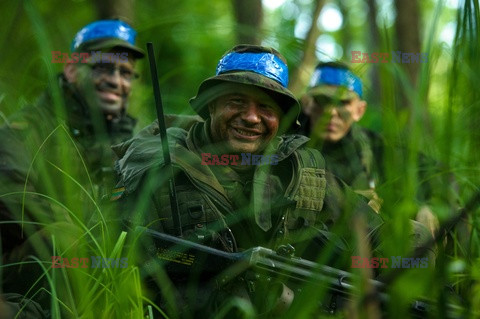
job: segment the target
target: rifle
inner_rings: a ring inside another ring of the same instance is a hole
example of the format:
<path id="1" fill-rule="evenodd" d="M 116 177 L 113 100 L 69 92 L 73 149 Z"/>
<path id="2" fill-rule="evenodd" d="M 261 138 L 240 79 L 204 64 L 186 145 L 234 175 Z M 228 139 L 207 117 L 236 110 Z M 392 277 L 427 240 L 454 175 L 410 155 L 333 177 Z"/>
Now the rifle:
<path id="1" fill-rule="evenodd" d="M 273 293 L 277 295 L 272 304 L 262 306 L 268 308 L 271 313 L 281 314 L 286 312 L 293 302 L 297 293 L 301 293 L 299 287 L 311 285 L 319 287 L 329 294 L 330 298 L 329 302 L 319 304 L 323 311 L 330 314 L 334 314 L 344 306 L 348 301 L 359 297 L 361 292 L 355 283 L 359 282 L 360 277 L 351 273 L 290 255 L 287 247 L 282 247 L 277 251 L 262 247 L 256 247 L 240 252 L 231 253 L 219 250 L 193 242 L 143 227 L 138 227 L 137 231 L 149 241 L 147 249 L 153 259 L 161 265 L 174 282 L 188 278 L 201 278 L 202 284 L 206 283 L 215 289 L 220 289 L 231 283 L 241 282 L 246 285 L 249 295 Z M 367 295 L 361 302 L 367 302 L 373 298 L 378 301 L 383 308 L 390 300 L 385 284 L 377 280 L 369 279 L 367 283 L 374 288 L 374 295 Z M 410 312 L 413 317 L 424 318 L 434 310 L 434 302 L 425 299 L 411 301 Z M 449 318 L 458 318 L 462 310 L 458 305 L 449 304 Z M 291 285 L 295 290 L 289 289 Z"/>
<path id="2" fill-rule="evenodd" d="M 337 296 L 346 301 L 358 296 L 361 292 L 354 283 L 360 281 L 359 277 L 347 272 L 299 258 L 292 255 L 288 246 L 284 246 L 275 251 L 262 247 L 254 247 L 242 252 L 229 253 L 145 228 L 140 227 L 141 234 L 153 239 L 153 244 L 148 247 L 155 260 L 161 264 L 172 278 L 182 280 L 188 275 L 193 275 L 203 279 L 210 279 L 210 285 L 220 288 L 237 279 L 244 282 L 248 287 L 249 293 L 255 293 L 267 284 L 263 292 L 270 292 L 268 288 L 276 283 L 280 284 L 280 292 L 277 304 L 273 305 L 273 310 L 281 312 L 288 310 L 294 298 L 295 293 L 285 283 L 300 286 L 304 284 L 320 285 L 334 296 L 326 307 L 327 312 L 333 314 L 337 309 Z M 179 213 L 167 136 L 163 109 L 158 82 L 158 78 L 152 42 L 147 44 L 150 66 L 161 140 L 162 140 L 162 154 L 167 168 L 170 202 L 175 235 L 182 238 L 182 227 Z M 386 285 L 379 281 L 369 279 L 367 285 L 373 287 L 374 293 L 368 294 L 361 300 L 366 303 L 373 298 L 378 299 L 383 305 L 389 301 L 389 296 L 385 293 Z M 432 302 L 415 300 L 411 305 L 411 313 L 417 317 L 422 318 L 433 309 Z M 460 316 L 452 313 L 460 313 L 463 309 L 455 305 L 449 304 L 447 317 L 456 318 Z"/>

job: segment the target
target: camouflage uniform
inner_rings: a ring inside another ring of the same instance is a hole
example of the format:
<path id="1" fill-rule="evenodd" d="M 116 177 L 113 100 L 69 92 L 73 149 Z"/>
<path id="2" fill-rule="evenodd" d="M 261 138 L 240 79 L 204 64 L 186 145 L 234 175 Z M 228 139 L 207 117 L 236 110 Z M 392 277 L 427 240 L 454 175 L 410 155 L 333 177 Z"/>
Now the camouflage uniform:
<path id="1" fill-rule="evenodd" d="M 325 158 L 327 169 L 350 186 L 358 193 L 369 199 L 369 203 L 377 212 L 381 211 L 382 200 L 376 195 L 375 187 L 386 182 L 383 156 L 387 153 L 398 154 L 398 157 L 405 157 L 403 148 L 388 146 L 381 136 L 371 131 L 361 127 L 357 123 L 365 112 L 366 102 L 362 100 L 363 93 L 361 80 L 345 64 L 338 62 L 320 62 L 315 69 L 306 93 L 302 98 L 305 113 L 302 121 L 305 125 L 302 129 L 303 134 L 316 137 L 315 145 L 310 145 L 322 151 Z M 409 235 L 410 246 L 414 248 L 420 248 L 433 237 L 430 231 L 423 225 L 416 221 L 410 220 L 411 228 Z M 435 165 L 424 156 L 419 156 L 419 172 L 420 180 L 429 180 Z M 431 194 L 431 185 L 425 181 L 417 190 L 417 199 L 421 202 L 426 202 Z M 435 261 L 435 246 L 427 252 L 431 266 Z"/>
<path id="2" fill-rule="evenodd" d="M 208 120 L 204 123 L 196 123 L 188 132 L 177 127 L 168 130 L 182 229 L 184 238 L 225 251 L 234 252 L 257 246 L 262 246 L 276 249 L 282 244 L 290 244 L 295 247 L 297 255 L 314 261 L 329 244 L 335 248 L 327 263 L 346 270 L 350 265 L 350 257 L 355 251 L 353 233 L 330 233 L 331 227 L 337 223 L 347 225 L 344 230 L 352 229 L 355 215 L 364 216 L 369 225 L 369 233 L 374 233 L 382 224 L 381 218 L 370 209 L 366 202 L 347 188 L 343 188 L 340 183 L 323 169 L 323 159 L 318 151 L 305 148 L 307 138 L 297 135 L 285 135 L 277 138 L 273 152 L 280 155 L 278 166 L 263 165 L 244 171 L 237 171 L 228 166 L 206 166 L 201 164 L 201 152 L 208 152 Z M 123 219 L 131 231 L 135 225 L 147 226 L 152 229 L 175 235 L 166 180 L 162 179 L 163 160 L 159 155 L 161 143 L 158 133 L 158 125 L 155 123 L 140 132 L 138 136 L 117 148 L 120 159 L 117 166 L 121 176 L 119 188 Z M 211 291 L 203 291 L 201 286 L 196 294 L 206 298 L 213 295 Z M 185 301 L 190 306 L 195 308 L 190 301 Z M 156 299 L 161 306 L 164 301 Z M 205 307 L 206 300 L 200 307 Z"/>
<path id="3" fill-rule="evenodd" d="M 318 151 L 304 147 L 309 138 L 298 135 L 284 135 L 277 138 L 271 151 L 279 156 L 278 165 L 252 165 L 243 170 L 236 169 L 231 166 L 203 166 L 201 153 L 208 153 L 210 142 L 208 135 L 209 120 L 204 123 L 196 123 L 188 132 L 178 128 L 168 128 L 169 139 L 175 171 L 175 179 L 184 234 L 191 239 L 228 251 L 234 251 L 260 245 L 274 249 L 281 242 L 295 243 L 297 239 L 289 235 L 297 230 L 314 226 L 323 231 L 327 231 L 329 227 L 345 217 L 346 205 L 345 196 L 356 201 L 350 203 L 354 208 L 351 214 L 364 214 L 376 228 L 382 220 L 367 207 L 366 202 L 355 196 L 332 176 L 325 172 L 323 159 Z M 161 170 L 164 163 L 159 151 L 161 144 L 156 122 L 125 143 L 115 147 L 118 155 L 117 169 L 121 177 L 117 194 L 130 206 L 124 208 L 128 224 L 150 225 L 154 229 L 173 234 L 173 224 L 165 181 L 154 176 L 162 176 Z M 140 198 L 151 198 L 145 211 L 150 213 L 131 214 Z M 228 238 L 230 229 L 239 228 L 233 232 L 235 240 Z M 223 238 L 217 234 L 226 231 Z M 239 221 L 229 219 L 238 216 Z M 194 214 L 194 209 L 201 209 Z M 257 189 L 256 183 L 261 184 Z"/>
<path id="4" fill-rule="evenodd" d="M 49 231 L 56 235 L 56 247 L 61 250 L 64 243 L 61 239 L 68 232 L 69 226 L 76 227 L 75 218 L 87 225 L 94 209 L 94 201 L 109 193 L 114 179 L 113 166 L 115 156 L 110 146 L 131 138 L 136 120 L 125 112 L 126 103 L 118 116 L 106 116 L 98 105 L 88 102 L 86 97 L 71 80 L 67 82 L 67 76 L 65 72 L 58 77 L 59 82 L 44 93 L 35 105 L 24 108 L 10 118 L 0 129 L 0 216 L 4 222 L 0 226 L 2 245 L 2 264 L 23 261 L 33 255 L 43 260 L 50 260 L 52 253 Z M 72 52 L 84 52 L 90 50 L 110 50 L 122 48 L 134 56 L 128 63 L 143 56 L 143 52 L 134 46 L 135 31 L 119 20 L 104 20 L 88 25 L 78 33 L 72 46 Z M 44 271 L 37 265 L 6 266 L 2 286 L 3 292 L 25 294 Z M 34 296 L 44 307 L 50 304 L 48 297 L 41 294 Z M 88 80 L 93 81 L 100 78 L 90 68 Z M 9 293 L 2 297 L 7 300 L 6 305 L 15 304 Z M 42 284 L 42 280 L 30 293 L 29 298 Z M 92 67 L 96 64 L 82 64 L 81 68 Z M 25 308 L 21 315 L 29 317 Z M 76 67 L 72 64 L 65 67 Z"/>
<path id="5" fill-rule="evenodd" d="M 66 106 L 57 108 L 52 100 L 51 92 L 46 92 L 34 106 L 26 107 L 9 119 L 9 123 L 0 128 L 0 137 L 2 141 L 0 169 L 0 177 L 10 181 L 14 184 L 20 184 L 22 189 L 30 169 L 29 184 L 33 190 L 41 191 L 42 187 L 47 181 L 47 175 L 39 177 L 40 171 L 35 169 L 36 165 L 43 158 L 47 159 L 60 166 L 61 156 L 68 156 L 83 171 L 80 158 L 84 159 L 89 170 L 84 173 L 90 174 L 95 185 L 99 185 L 104 182 L 106 175 L 110 179 L 112 178 L 115 155 L 109 146 L 129 139 L 132 135 L 136 120 L 129 115 L 125 113 L 118 119 L 114 121 L 107 120 L 101 115 L 88 108 L 82 97 L 75 93 L 75 89 L 65 81 L 61 74 L 59 80 L 63 100 Z M 70 153 L 61 154 L 61 148 L 68 149 Z M 60 138 L 66 145 L 58 145 Z M 68 142 L 72 138 L 75 143 Z"/>
<path id="6" fill-rule="evenodd" d="M 219 154 L 211 137 L 211 124 L 207 106 L 213 100 L 225 94 L 222 90 L 225 84 L 237 83 L 260 87 L 272 96 L 284 110 L 284 120 L 289 117 L 295 120 L 299 104 L 288 90 L 266 76 L 252 71 L 237 71 L 222 73 L 203 82 L 196 97 L 191 100 L 191 106 L 207 121 L 194 124 L 188 131 L 178 128 L 167 129 L 173 165 L 182 231 L 187 239 L 230 252 L 241 251 L 258 245 L 275 249 L 281 244 L 288 243 L 294 245 L 299 256 L 316 260 L 322 248 L 331 243 L 334 247 L 335 255 L 330 259 L 338 266 L 346 267 L 345 258 L 349 258 L 354 247 L 350 246 L 353 232 L 335 234 L 330 232 L 332 225 L 339 223 L 352 224 L 354 215 L 363 215 L 370 227 L 370 231 L 378 229 L 382 223 L 381 218 L 370 209 L 366 202 L 325 171 L 323 158 L 319 151 L 304 147 L 309 138 L 298 135 L 283 135 L 275 137 L 262 154 L 278 154 L 278 165 L 252 165 L 243 167 L 231 165 L 202 166 L 202 153 Z M 167 181 L 163 178 L 165 166 L 160 150 L 161 146 L 157 123 L 153 123 L 132 139 L 115 147 L 119 159 L 116 166 L 120 179 L 113 197 L 122 201 L 124 214 L 120 217 L 130 227 L 141 225 L 175 235 L 173 220 L 169 201 Z M 259 52 L 255 46 L 238 46 L 229 52 Z M 265 48 L 260 49 L 276 54 Z"/>
<path id="7" fill-rule="evenodd" d="M 132 136 L 135 120 L 126 113 L 116 122 L 105 121 L 100 128 L 96 127 L 91 113 L 82 99 L 60 75 L 59 79 L 66 107 L 64 116 L 58 115 L 49 93 L 45 93 L 36 105 L 24 108 L 10 119 L 10 123 L 0 128 L 0 185 L 0 213 L 3 220 L 15 220 L 34 221 L 48 224 L 61 221 L 70 221 L 67 212 L 44 196 L 44 194 L 77 211 L 79 207 L 84 207 L 84 214 L 93 211 L 85 193 L 73 182 L 68 179 L 66 174 L 71 176 L 88 190 L 94 198 L 106 193 L 108 185 L 113 186 L 113 165 L 115 156 L 109 145 L 126 140 Z M 15 224 L 1 224 L 2 248 L 5 263 L 16 261 L 24 254 L 19 248 L 37 228 L 27 223 L 22 226 Z M 17 274 L 5 278 L 3 285 L 5 291 L 15 291 L 22 292 L 29 288 L 19 284 Z M 27 194 L 23 200 L 23 191 L 26 184 Z M 85 162 L 87 170 L 85 171 L 82 158 Z M 23 280 L 23 284 L 33 281 Z M 92 184 L 88 181 L 87 176 L 91 178 Z M 64 175 L 59 169 L 66 171 Z M 14 270 L 11 266 L 8 271 Z M 33 276 L 33 272 L 27 272 Z"/>
<path id="8" fill-rule="evenodd" d="M 326 168 L 339 178 L 345 182 L 355 190 L 361 191 L 362 190 L 373 189 L 378 185 L 384 184 L 386 180 L 383 161 L 383 157 L 386 151 L 396 153 L 400 156 L 404 156 L 401 152 L 405 150 L 400 147 L 392 147 L 386 145 L 383 138 L 377 133 L 354 124 L 348 134 L 342 139 L 336 143 L 324 142 L 320 149 L 326 161 Z M 419 186 L 416 194 L 418 202 L 427 202 L 432 195 L 432 180 L 439 181 L 432 177 L 440 171 L 436 163 L 422 154 L 420 154 L 418 171 L 419 175 L 419 180 L 423 181 Z"/>
<path id="9" fill-rule="evenodd" d="M 316 136 L 315 145 L 310 146 L 320 149 L 325 158 L 327 167 L 333 174 L 356 190 L 374 189 L 376 185 L 385 183 L 385 173 L 383 165 L 383 157 L 386 152 L 397 154 L 401 157 L 405 156 L 406 149 L 398 146 L 387 145 L 382 137 L 377 133 L 361 127 L 356 123 L 363 117 L 366 107 L 366 102 L 362 100 L 363 90 L 361 80 L 350 69 L 347 65 L 339 62 L 320 62 L 315 69 L 306 93 L 302 98 L 305 113 L 301 115 L 303 125 L 301 133 L 307 136 Z M 420 153 L 419 160 L 419 180 L 431 179 L 435 169 L 435 163 Z M 419 200 L 424 201 L 428 198 L 430 192 L 429 185 L 423 184 L 419 189 Z M 331 130 L 337 130 L 339 134 L 326 133 Z M 332 124 L 333 128 L 327 129 L 326 124 Z M 312 111 L 316 109 L 321 111 L 320 113 Z M 331 113 L 333 109 L 337 109 L 336 113 Z M 313 125 L 318 125 L 314 129 Z"/>
<path id="10" fill-rule="evenodd" d="M 361 190 L 372 188 L 382 180 L 382 168 L 381 170 L 383 151 L 383 141 L 379 135 L 373 132 L 358 126 L 354 124 L 351 129 L 343 139 L 336 143 L 332 143 L 324 142 L 320 150 L 325 157 L 327 169 L 354 189 Z"/>

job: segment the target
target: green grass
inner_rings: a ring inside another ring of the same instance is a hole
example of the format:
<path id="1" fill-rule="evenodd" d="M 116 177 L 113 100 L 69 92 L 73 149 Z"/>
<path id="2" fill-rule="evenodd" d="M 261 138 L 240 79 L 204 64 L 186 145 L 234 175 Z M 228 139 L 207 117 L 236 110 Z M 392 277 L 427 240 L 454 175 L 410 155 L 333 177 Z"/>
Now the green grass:
<path id="1" fill-rule="evenodd" d="M 87 171 L 86 165 L 67 130 L 62 126 L 55 129 L 43 143 L 61 145 L 57 162 L 46 162 L 42 160 L 45 150 L 42 144 L 34 155 L 24 189 L 1 194 L 2 198 L 17 196 L 23 197 L 22 215 L 18 218 L 30 240 L 31 250 L 26 259 L 19 263 L 1 265 L 2 273 L 13 267 L 35 265 L 42 275 L 25 296 L 30 299 L 46 293 L 53 318 L 143 318 L 149 311 L 148 306 L 174 319 L 182 306 L 174 296 L 175 288 L 159 265 L 153 266 L 151 273 L 158 286 L 158 290 L 168 301 L 168 309 L 161 309 L 153 303 L 153 296 L 143 287 L 141 266 L 138 262 L 142 248 L 134 232 L 121 232 L 121 226 L 107 219 L 116 209 L 100 198 Z M 408 245 L 405 239 L 409 218 L 413 218 L 420 205 L 414 198 L 420 182 L 431 181 L 433 195 L 430 205 L 442 223 L 453 217 L 479 190 L 480 180 L 479 153 L 480 84 L 480 44 L 478 35 L 480 17 L 478 1 L 467 1 L 458 12 L 455 41 L 450 51 L 435 41 L 443 6 L 438 4 L 428 28 L 428 36 L 422 52 L 429 52 L 429 62 L 421 65 L 418 88 L 413 88 L 401 69 L 391 64 L 379 64 L 383 87 L 381 117 L 383 134 L 389 143 L 404 145 L 404 154 L 385 153 L 388 182 L 378 189 L 384 200 L 382 215 L 390 222 L 388 235 L 382 238 L 388 256 L 409 255 Z M 468 306 L 467 317 L 479 317 L 473 311 L 480 308 L 480 222 L 479 215 L 479 202 L 468 211 L 464 226 L 471 232 L 466 234 L 463 228 L 456 227 L 446 249 L 439 243 L 436 268 L 403 270 L 390 285 L 388 291 L 395 300 L 386 310 L 388 318 L 406 318 L 409 298 L 425 295 L 437 303 L 436 315 L 445 314 L 445 300 L 452 301 L 444 288 L 448 283 Z M 105 258 L 128 258 L 128 268 L 52 268 L 51 256 L 61 256 L 66 258 L 98 256 Z M 31 1 L 25 1 L 25 9 L 31 23 L 37 31 L 35 38 L 42 56 L 49 56 L 51 46 L 44 19 Z M 302 288 L 307 292 L 301 301 L 284 317 L 309 318 L 325 291 L 313 285 L 306 285 Z M 23 212 L 32 202 L 40 199 L 52 207 L 54 214 L 48 218 L 38 216 L 39 227 L 34 232 Z M 215 318 L 223 318 L 232 308 L 240 311 L 244 318 L 255 318 L 254 310 L 241 299 L 232 299 L 215 314 Z M 425 153 L 443 165 L 441 169 L 420 178 L 417 173 L 418 153 Z M 371 318 L 376 306 L 368 309 L 360 297 L 353 300 L 345 317 Z M 39 172 L 44 184 L 43 192 L 31 192 L 28 187 L 31 174 Z M 409 108 L 400 108 L 396 95 L 400 87 L 406 90 L 409 103 Z M 50 83 L 56 83 L 55 73 L 49 61 L 42 61 Z M 391 52 L 392 40 L 384 29 L 384 52 Z M 53 96 L 59 115 L 64 109 L 58 90 Z M 138 219 L 147 206 L 146 200 L 135 210 Z M 137 111 L 142 117 L 139 121 L 147 123 L 148 111 Z M 360 292 L 366 291 L 365 283 L 360 280 L 356 285 Z M 327 259 L 329 250 L 318 257 L 320 262 Z M 46 174 L 52 170 L 57 173 L 54 180 Z M 452 177 L 456 182 L 457 192 L 452 192 Z M 141 91 L 149 95 L 149 88 L 142 84 Z M 6 114 L 0 112 L 1 122 L 7 122 Z M 165 72 L 165 77 L 180 71 L 181 69 Z M 58 194 L 58 184 L 64 184 L 63 193 Z M 369 275 L 359 270 L 360 277 L 364 279 Z M 340 227 L 339 232 L 351 232 Z M 442 93 L 441 99 L 432 94 Z M 5 95 L 1 94 L 0 106 Z"/>

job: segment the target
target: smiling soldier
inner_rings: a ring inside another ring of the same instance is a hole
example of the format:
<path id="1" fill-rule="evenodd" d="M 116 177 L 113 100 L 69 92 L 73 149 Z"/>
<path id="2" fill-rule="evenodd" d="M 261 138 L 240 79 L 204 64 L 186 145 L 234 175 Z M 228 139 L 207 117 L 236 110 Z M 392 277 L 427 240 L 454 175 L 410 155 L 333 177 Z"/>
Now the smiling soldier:
<path id="1" fill-rule="evenodd" d="M 18 175 L 24 177 L 34 154 L 47 138 L 52 139 L 62 134 L 59 125 L 63 125 L 76 142 L 79 149 L 86 162 L 94 181 L 99 184 L 104 181 L 106 171 L 111 171 L 115 157 L 109 146 L 131 138 L 136 120 L 127 113 L 128 101 L 136 74 L 134 69 L 136 60 L 144 56 L 142 50 L 135 46 L 136 31 L 123 21 L 117 20 L 100 20 L 87 25 L 76 34 L 71 46 L 72 55 L 76 53 L 88 58 L 79 61 L 71 60 L 65 64 L 63 72 L 58 76 L 58 85 L 49 89 L 34 106 L 27 107 L 14 114 L 7 125 L 2 128 L 2 134 L 11 138 L 2 147 L 2 155 L 17 165 L 8 165 L 5 159 L 0 167 L 2 173 Z M 112 59 L 106 63 L 94 56 L 100 52 L 121 56 L 124 58 Z"/>
<path id="2" fill-rule="evenodd" d="M 79 218 L 86 217 L 80 211 L 91 212 L 92 199 L 104 193 L 113 179 L 113 166 L 115 158 L 110 145 L 124 141 L 131 137 L 136 120 L 127 114 L 127 105 L 135 75 L 134 68 L 136 60 L 143 57 L 144 53 L 135 46 L 136 31 L 123 21 L 115 20 L 101 20 L 87 25 L 78 32 L 72 43 L 72 54 L 88 58 L 83 61 L 72 61 L 66 64 L 56 83 L 47 90 L 35 105 L 26 107 L 14 114 L 0 130 L 0 218 L 7 222 L 0 225 L 3 258 L 2 265 L 17 261 L 28 254 L 21 250 L 30 235 L 37 232 L 41 225 L 51 225 L 57 222 L 71 222 L 70 213 L 75 212 Z M 38 278 L 40 266 L 33 270 L 26 267 L 7 267 L 8 272 L 3 281 L 3 291 L 24 293 L 29 290 Z M 126 59 L 112 59 L 106 63 L 92 61 L 91 51 L 123 55 Z M 37 248 L 46 241 L 36 239 L 27 241 Z M 68 243 L 57 236 L 58 244 Z"/>
<path id="3" fill-rule="evenodd" d="M 88 25 L 78 32 L 72 43 L 72 51 L 92 53 L 86 63 L 67 63 L 64 68 L 62 86 L 67 97 L 69 93 L 75 102 L 72 113 L 77 112 L 82 114 L 84 118 L 77 118 L 70 121 L 71 130 L 75 135 L 90 136 L 94 139 L 100 136 L 94 136 L 100 129 L 95 125 L 102 125 L 110 140 L 110 144 L 118 143 L 131 137 L 135 120 L 126 112 L 133 81 L 137 76 L 134 69 L 136 60 L 144 56 L 143 51 L 135 46 L 136 31 L 123 21 L 117 20 L 101 20 Z M 120 58 L 112 58 L 107 61 L 103 59 L 95 59 L 101 50 L 103 55 L 120 56 Z M 70 116 L 79 116 L 79 114 L 72 114 L 66 113 Z M 91 118 L 98 115 L 100 119 Z"/>
<path id="4" fill-rule="evenodd" d="M 329 235 L 328 228 L 341 219 L 348 221 L 353 214 L 366 214 L 373 229 L 381 224 L 381 218 L 351 192 L 342 188 L 324 171 L 324 161 L 319 151 L 305 148 L 308 138 L 298 135 L 281 135 L 280 131 L 294 124 L 299 112 L 299 103 L 288 89 L 288 69 L 284 57 L 272 48 L 249 45 L 238 45 L 224 55 L 219 62 L 214 76 L 203 81 L 196 96 L 190 100 L 191 106 L 205 121 L 193 125 L 188 132 L 178 128 L 168 128 L 183 237 L 224 251 L 235 252 L 257 246 L 276 248 L 281 244 L 292 243 L 300 256 L 316 259 L 324 244 L 334 237 Z M 157 123 L 153 123 L 129 141 L 117 147 L 119 158 L 117 168 L 121 178 L 116 196 L 124 200 L 127 222 L 132 226 L 140 224 L 165 233 L 175 234 L 166 181 L 162 172 L 164 161 L 159 156 L 161 145 Z M 246 154 L 258 155 L 278 154 L 278 163 L 254 165 L 202 165 L 202 154 Z M 204 307 L 212 292 L 202 291 L 207 286 L 199 285 L 197 293 L 189 293 L 195 300 L 186 298 L 187 312 L 192 311 L 192 316 L 209 317 L 207 312 L 195 312 L 198 306 Z M 348 249 L 338 241 L 336 253 L 349 255 Z"/>

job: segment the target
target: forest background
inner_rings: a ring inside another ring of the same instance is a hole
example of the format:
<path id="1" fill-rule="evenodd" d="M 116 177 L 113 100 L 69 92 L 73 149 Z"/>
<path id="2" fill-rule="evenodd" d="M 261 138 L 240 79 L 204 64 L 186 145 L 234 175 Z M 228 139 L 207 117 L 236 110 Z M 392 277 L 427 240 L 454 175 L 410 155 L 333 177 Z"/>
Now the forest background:
<path id="1" fill-rule="evenodd" d="M 143 48 L 146 42 L 154 42 L 164 104 L 167 113 L 194 114 L 188 103 L 203 79 L 213 75 L 218 60 L 223 53 L 238 43 L 256 43 L 275 47 L 287 58 L 290 69 L 290 88 L 299 98 L 305 90 L 314 67 L 319 60 L 352 60 L 352 51 L 427 53 L 427 63 L 356 63 L 351 65 L 364 82 L 365 99 L 370 103 L 367 114 L 360 124 L 383 134 L 388 142 L 405 146 L 410 152 L 404 157 L 386 157 L 386 165 L 391 168 L 391 183 L 382 189 L 386 217 L 402 226 L 407 216 L 401 212 L 418 205 L 412 196 L 419 182 L 415 174 L 409 174 L 416 166 L 416 154 L 420 151 L 442 164 L 442 183 L 436 184 L 438 197 L 431 205 L 443 225 L 459 207 L 469 206 L 466 217 L 471 231 L 467 243 L 454 242 L 453 254 L 433 272 L 419 280 L 406 280 L 403 289 L 416 281 L 419 291 L 427 292 L 432 283 L 451 283 L 473 308 L 480 309 L 480 286 L 477 281 L 480 277 L 478 201 L 470 201 L 479 191 L 480 127 L 480 42 L 478 34 L 480 27 L 479 3 L 474 0 L 442 1 L 390 0 L 386 1 L 364 0 L 228 0 L 219 1 L 177 0 L 148 1 L 120 0 L 94 1 L 82 0 L 54 1 L 8 0 L 0 2 L 0 123 L 6 122 L 9 115 L 34 101 L 54 79 L 64 65 L 52 63 L 52 51 L 68 52 L 74 35 L 81 27 L 97 19 L 119 17 L 130 23 L 138 31 L 137 44 Z M 137 69 L 141 76 L 135 84 L 128 112 L 139 119 L 137 130 L 155 120 L 155 111 L 147 60 L 137 63 Z M 455 198 L 444 198 L 451 190 L 451 174 L 458 183 Z M 392 230 L 390 241 L 400 238 L 403 227 Z"/>

